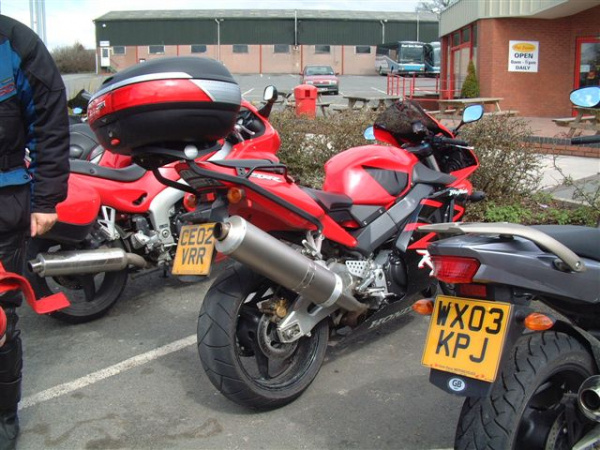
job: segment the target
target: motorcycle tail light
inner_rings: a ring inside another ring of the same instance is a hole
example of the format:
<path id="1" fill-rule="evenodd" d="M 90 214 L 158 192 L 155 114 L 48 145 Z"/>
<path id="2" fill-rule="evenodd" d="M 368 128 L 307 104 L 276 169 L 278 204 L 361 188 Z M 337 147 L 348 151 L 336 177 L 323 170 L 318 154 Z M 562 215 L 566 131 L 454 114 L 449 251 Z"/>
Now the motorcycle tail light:
<path id="1" fill-rule="evenodd" d="M 146 105 L 153 105 L 163 103 L 192 102 L 211 102 L 212 98 L 190 79 L 166 79 L 162 80 L 147 81 L 124 86 L 110 91 L 92 100 L 88 107 L 88 119 L 91 124 L 102 117 L 116 112 L 134 107 Z"/>
<path id="2" fill-rule="evenodd" d="M 434 269 L 433 276 L 443 282 L 455 284 L 466 283 L 471 283 L 480 265 L 479 261 L 473 258 L 450 256 L 433 255 L 431 258 L 433 263 Z"/>
<path id="3" fill-rule="evenodd" d="M 542 313 L 535 312 L 530 314 L 525 318 L 524 323 L 525 327 L 530 330 L 535 331 L 543 331 L 552 328 L 555 322 L 555 319 L 549 316 Z"/>

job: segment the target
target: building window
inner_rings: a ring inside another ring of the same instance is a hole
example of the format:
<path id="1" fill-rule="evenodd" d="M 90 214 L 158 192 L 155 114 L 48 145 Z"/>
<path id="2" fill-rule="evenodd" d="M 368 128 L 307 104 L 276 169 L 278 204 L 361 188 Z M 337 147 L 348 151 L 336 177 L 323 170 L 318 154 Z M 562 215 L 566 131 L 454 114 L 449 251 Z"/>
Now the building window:
<path id="1" fill-rule="evenodd" d="M 459 46 L 461 42 L 460 36 L 460 32 L 455 32 L 452 36 L 452 46 Z"/>
<path id="2" fill-rule="evenodd" d="M 283 53 L 287 54 L 290 53 L 290 46 L 287 44 L 275 44 L 274 47 L 274 53 Z"/>
<path id="3" fill-rule="evenodd" d="M 245 53 L 249 53 L 248 45 L 244 44 L 236 44 L 232 46 L 233 52 L 234 53 L 238 54 Z"/>
<path id="4" fill-rule="evenodd" d="M 191 45 L 191 53 L 193 54 L 206 53 L 207 51 L 207 46 L 202 44 L 203 45 L 198 44 L 200 45 Z"/>
<path id="5" fill-rule="evenodd" d="M 330 54 L 330 46 L 328 45 L 315 45 L 315 54 Z"/>
<path id="6" fill-rule="evenodd" d="M 113 54 L 116 55 L 124 55 L 126 54 L 126 50 L 125 46 L 114 46 L 113 49 Z"/>
<path id="7" fill-rule="evenodd" d="M 165 52 L 165 50 L 164 45 L 150 45 L 149 48 L 149 54 L 164 54 Z"/>
<path id="8" fill-rule="evenodd" d="M 477 47 L 478 42 L 477 37 L 477 24 L 474 24 L 473 27 L 473 37 L 472 42 L 473 40 L 473 46 L 476 47 Z"/>
<path id="9" fill-rule="evenodd" d="M 358 54 L 370 54 L 371 52 L 371 47 L 369 46 L 356 46 L 355 49 L 355 53 Z"/>
<path id="10" fill-rule="evenodd" d="M 468 27 L 467 27 L 462 30 L 462 43 L 465 43 L 470 42 L 471 33 L 471 29 Z"/>

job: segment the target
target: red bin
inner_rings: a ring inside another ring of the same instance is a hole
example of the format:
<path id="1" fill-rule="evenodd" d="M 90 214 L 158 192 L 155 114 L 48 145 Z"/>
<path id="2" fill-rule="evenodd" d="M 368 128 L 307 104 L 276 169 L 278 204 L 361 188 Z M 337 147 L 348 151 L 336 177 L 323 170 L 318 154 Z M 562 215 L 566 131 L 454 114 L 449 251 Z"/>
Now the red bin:
<path id="1" fill-rule="evenodd" d="M 316 115 L 316 106 L 318 94 L 318 90 L 315 86 L 304 84 L 294 87 L 294 94 L 296 105 L 296 116 L 306 116 L 313 119 Z"/>

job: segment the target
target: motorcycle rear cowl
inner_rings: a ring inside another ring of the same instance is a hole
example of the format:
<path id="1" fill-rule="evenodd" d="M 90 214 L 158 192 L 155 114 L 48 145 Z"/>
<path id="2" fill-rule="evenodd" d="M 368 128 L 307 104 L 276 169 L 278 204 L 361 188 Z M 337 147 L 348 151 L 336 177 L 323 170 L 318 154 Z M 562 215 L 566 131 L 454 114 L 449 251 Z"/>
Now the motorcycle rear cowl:
<path id="1" fill-rule="evenodd" d="M 119 73 L 105 81 L 100 90 L 91 100 L 88 109 L 89 123 L 102 145 L 115 153 L 130 154 L 132 148 L 150 145 L 161 145 L 183 149 L 185 143 L 209 145 L 224 137 L 232 130 L 241 102 L 241 93 L 239 87 L 227 69 L 219 62 L 208 58 L 186 57 L 175 57 L 156 60 L 134 66 Z"/>

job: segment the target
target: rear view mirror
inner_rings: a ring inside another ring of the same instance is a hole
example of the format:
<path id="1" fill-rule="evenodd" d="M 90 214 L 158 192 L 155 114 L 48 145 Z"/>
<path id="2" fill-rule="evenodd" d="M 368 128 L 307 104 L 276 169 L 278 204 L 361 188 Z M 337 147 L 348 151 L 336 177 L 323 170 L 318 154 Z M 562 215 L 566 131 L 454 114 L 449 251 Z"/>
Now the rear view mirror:
<path id="1" fill-rule="evenodd" d="M 276 88 L 272 85 L 270 85 L 266 87 L 264 91 L 263 96 L 264 101 L 269 102 L 273 102 L 277 100 L 278 93 Z"/>
<path id="2" fill-rule="evenodd" d="M 570 97 L 570 101 L 576 106 L 592 108 L 600 106 L 600 87 L 586 87 L 584 88 L 578 89 L 571 92 Z"/>
<path id="3" fill-rule="evenodd" d="M 479 120 L 483 117 L 484 110 L 482 105 L 477 104 L 475 105 L 470 105 L 464 109 L 462 119 L 462 123 L 470 123 L 475 122 Z"/>
<path id="4" fill-rule="evenodd" d="M 366 140 L 375 140 L 374 130 L 375 129 L 371 126 L 364 130 L 364 132 L 363 135 Z"/>

